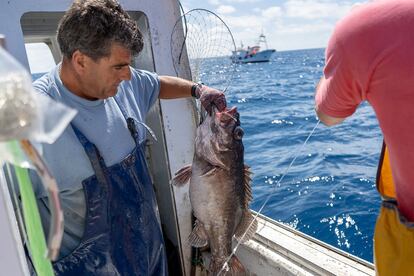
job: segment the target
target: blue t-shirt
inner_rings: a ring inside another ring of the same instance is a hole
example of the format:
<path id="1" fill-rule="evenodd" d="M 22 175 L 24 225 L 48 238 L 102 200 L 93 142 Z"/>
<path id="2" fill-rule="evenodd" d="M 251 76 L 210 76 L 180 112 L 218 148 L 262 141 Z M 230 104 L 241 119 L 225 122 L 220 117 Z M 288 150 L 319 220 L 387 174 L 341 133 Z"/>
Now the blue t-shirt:
<path id="1" fill-rule="evenodd" d="M 69 106 L 79 111 L 72 122 L 86 137 L 89 141 L 96 145 L 108 167 L 121 161 L 135 148 L 135 143 L 127 127 L 126 120 L 117 103 L 123 105 L 128 117 L 132 117 L 138 121 L 145 122 L 147 113 L 159 97 L 160 83 L 157 74 L 131 68 L 131 80 L 121 82 L 116 96 L 117 102 L 113 97 L 102 100 L 90 101 L 77 96 L 69 91 L 63 84 L 59 76 L 59 64 L 53 70 L 33 83 L 35 90 Z M 93 170 L 88 157 L 70 125 L 54 144 L 43 144 L 43 157 L 51 172 L 56 179 L 60 192 L 61 203 L 64 213 L 65 227 L 60 256 L 66 256 L 77 247 L 83 235 L 86 205 L 82 185 L 83 180 L 95 174 Z M 50 215 L 48 207 L 47 195 L 39 178 L 35 174 L 31 173 L 34 189 L 38 199 L 39 209 L 46 234 L 48 234 Z M 145 140 L 145 128 L 137 124 L 141 143 Z"/>

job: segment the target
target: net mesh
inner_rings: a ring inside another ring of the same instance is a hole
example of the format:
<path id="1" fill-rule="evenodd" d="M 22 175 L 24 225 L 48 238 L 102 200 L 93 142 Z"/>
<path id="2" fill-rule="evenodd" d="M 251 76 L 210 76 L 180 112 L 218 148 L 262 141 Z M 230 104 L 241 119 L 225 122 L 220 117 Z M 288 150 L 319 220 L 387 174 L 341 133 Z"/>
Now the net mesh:
<path id="1" fill-rule="evenodd" d="M 196 82 L 200 82 L 225 92 L 230 84 L 234 73 L 236 65 L 232 63 L 230 57 L 232 53 L 236 48 L 232 34 L 229 28 L 219 16 L 212 12 L 204 9 L 193 9 L 181 16 L 177 21 L 173 29 L 171 40 L 171 50 L 173 59 L 173 63 L 177 76 L 186 78 Z"/>

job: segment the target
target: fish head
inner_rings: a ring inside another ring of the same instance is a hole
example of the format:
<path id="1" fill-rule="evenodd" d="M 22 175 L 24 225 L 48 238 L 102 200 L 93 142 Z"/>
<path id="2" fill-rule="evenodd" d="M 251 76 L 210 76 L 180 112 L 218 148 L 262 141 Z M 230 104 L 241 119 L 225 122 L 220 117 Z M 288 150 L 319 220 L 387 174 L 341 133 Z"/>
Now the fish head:
<path id="1" fill-rule="evenodd" d="M 224 168 L 228 168 L 230 163 L 234 162 L 234 156 L 230 153 L 237 153 L 236 156 L 242 156 L 243 148 L 242 140 L 244 133 L 243 129 L 240 126 L 240 116 L 236 107 L 230 109 L 228 108 L 220 112 L 213 106 L 213 112 L 207 116 L 197 130 L 196 143 L 196 153 L 212 165 Z"/>

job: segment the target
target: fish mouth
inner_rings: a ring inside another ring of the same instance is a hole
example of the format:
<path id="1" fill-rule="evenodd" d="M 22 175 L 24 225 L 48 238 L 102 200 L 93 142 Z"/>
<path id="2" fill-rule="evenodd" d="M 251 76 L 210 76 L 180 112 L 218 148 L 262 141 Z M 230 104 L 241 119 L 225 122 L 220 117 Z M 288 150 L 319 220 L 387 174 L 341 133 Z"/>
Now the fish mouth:
<path id="1" fill-rule="evenodd" d="M 237 123 L 238 119 L 237 121 L 236 114 L 238 113 L 237 111 L 237 107 L 235 106 L 230 109 L 227 108 L 221 112 L 216 112 L 216 116 L 219 121 L 224 122 L 231 120 L 233 120 Z"/>

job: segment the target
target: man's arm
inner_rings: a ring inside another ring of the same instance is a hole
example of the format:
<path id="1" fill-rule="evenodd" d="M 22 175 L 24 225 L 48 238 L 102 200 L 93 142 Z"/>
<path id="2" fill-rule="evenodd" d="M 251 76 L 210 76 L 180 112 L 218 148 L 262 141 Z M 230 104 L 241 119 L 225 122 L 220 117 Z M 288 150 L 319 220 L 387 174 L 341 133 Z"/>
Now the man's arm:
<path id="1" fill-rule="evenodd" d="M 211 112 L 213 104 L 219 111 L 223 111 L 226 107 L 226 101 L 224 93 L 213 88 L 211 88 L 205 85 L 197 85 L 193 82 L 183 79 L 175 77 L 167 76 L 160 76 L 160 88 L 159 99 L 173 99 L 194 96 L 199 99 L 200 99 L 201 103 L 206 110 L 206 111 Z"/>
<path id="2" fill-rule="evenodd" d="M 162 99 L 171 99 L 187 97 L 191 97 L 191 89 L 194 84 L 193 82 L 183 79 L 175 77 L 167 76 L 160 76 L 160 84 L 161 82 L 160 89 L 159 98 Z"/>

